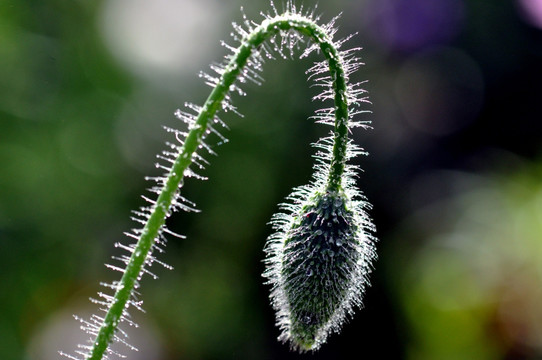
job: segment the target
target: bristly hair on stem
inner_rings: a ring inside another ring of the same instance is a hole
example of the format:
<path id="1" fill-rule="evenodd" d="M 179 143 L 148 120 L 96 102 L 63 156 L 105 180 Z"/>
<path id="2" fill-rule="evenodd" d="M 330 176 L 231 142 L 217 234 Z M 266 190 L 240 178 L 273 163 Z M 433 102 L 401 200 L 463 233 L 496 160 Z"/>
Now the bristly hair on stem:
<path id="1" fill-rule="evenodd" d="M 197 211 L 195 205 L 180 194 L 184 177 L 206 178 L 196 173 L 208 166 L 207 155 L 215 155 L 213 148 L 204 141 L 212 132 L 223 142 L 228 141 L 217 129 L 226 126 L 216 113 L 221 110 L 237 112 L 231 101 L 231 94 L 245 95 L 240 85 L 248 81 L 261 84 L 263 63 L 277 57 L 290 58 L 305 45 L 301 58 L 316 52 L 325 58 L 307 70 L 308 77 L 323 91 L 313 99 L 330 104 L 315 113 L 315 122 L 333 126 L 330 135 L 317 142 L 315 173 L 310 184 L 297 188 L 282 207 L 284 212 L 274 216 L 272 222 L 276 233 L 269 237 L 265 247 L 267 267 L 264 276 L 272 287 L 270 300 L 277 313 L 277 323 L 282 332 L 278 339 L 290 342 L 292 348 L 302 351 L 319 349 L 330 332 L 337 331 L 356 306 L 360 306 L 375 255 L 374 227 L 366 213 L 369 205 L 354 185 L 358 168 L 348 163 L 351 158 L 364 152 L 347 137 L 353 127 L 367 127 L 368 123 L 353 119 L 356 115 L 367 112 L 360 106 L 369 101 L 360 83 L 349 83 L 349 76 L 362 65 L 357 55 L 358 48 L 341 50 L 342 45 L 352 36 L 334 41 L 336 17 L 324 25 L 317 25 L 321 18 L 312 10 L 297 9 L 293 1 L 288 1 L 281 13 L 271 1 L 271 12 L 264 15 L 261 24 L 251 21 L 244 15 L 241 24 L 233 23 L 236 46 L 221 42 L 230 52 L 222 63 L 211 66 L 212 73 L 199 74 L 213 89 L 202 106 L 187 103 L 184 110 L 178 110 L 175 114 L 185 125 L 186 130 L 166 128 L 175 138 L 158 157 L 156 167 L 163 170 L 163 175 L 146 178 L 153 184 L 148 191 L 158 196 L 143 196 L 146 205 L 133 212 L 133 219 L 138 226 L 125 234 L 136 243 L 117 243 L 127 254 L 113 259 L 118 263 L 106 266 L 121 273 L 121 280 L 102 285 L 114 294 L 98 292 L 98 299 L 92 299 L 105 315 L 94 315 L 89 319 L 77 318 L 90 336 L 88 343 L 79 345 L 74 355 L 62 354 L 71 359 L 108 359 L 112 356 L 123 356 L 110 349 L 111 342 L 121 342 L 134 351 L 120 325 L 138 326 L 131 321 L 130 312 L 132 308 L 142 311 L 142 303 L 138 298 L 141 278 L 146 274 L 157 277 L 150 269 L 154 263 L 171 268 L 155 258 L 155 254 L 163 252 L 167 236 L 185 238 L 165 228 L 165 220 L 175 211 Z"/>

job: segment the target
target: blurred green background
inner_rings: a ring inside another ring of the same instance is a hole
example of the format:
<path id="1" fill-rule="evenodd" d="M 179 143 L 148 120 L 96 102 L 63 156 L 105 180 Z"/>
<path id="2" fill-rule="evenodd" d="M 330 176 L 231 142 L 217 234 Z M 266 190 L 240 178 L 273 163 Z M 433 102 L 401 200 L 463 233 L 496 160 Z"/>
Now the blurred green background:
<path id="1" fill-rule="evenodd" d="M 176 213 L 168 222 L 170 229 L 188 236 L 185 240 L 171 238 L 161 260 L 175 267 L 173 271 L 155 267 L 159 280 L 143 279 L 141 298 L 146 314 L 133 314 L 140 327 L 128 331 L 139 352 L 124 351 L 130 359 L 339 359 L 343 358 L 430 359 L 542 359 L 542 75 L 542 0 L 479 1 L 475 0 L 342 0 L 318 4 L 324 21 L 341 12 L 339 38 L 358 31 L 350 46 L 364 46 L 360 54 L 366 64 L 351 80 L 367 82 L 372 104 L 363 119 L 372 121 L 373 131 L 356 130 L 352 137 L 371 154 L 355 160 L 364 170 L 357 183 L 374 205 L 371 215 L 377 227 L 379 259 L 361 311 L 316 354 L 297 355 L 275 340 L 279 333 L 267 298 L 269 289 L 262 282 L 264 240 L 272 231 L 267 223 L 291 188 L 309 182 L 312 164 L 310 143 L 329 131 L 307 119 L 321 104 L 310 102 L 318 89 L 309 87 L 304 72 L 317 58 L 266 63 L 263 86 L 245 85 L 246 97 L 234 97 L 234 103 L 245 117 L 221 114 L 230 129 L 223 132 L 231 141 L 215 148 L 219 155 L 204 172 L 207 182 L 187 180 L 182 195 L 195 202 L 202 213 Z M 87 300 L 101 290 L 99 284 L 119 277 L 102 265 L 118 252 L 113 246 L 132 225 L 129 211 L 143 205 L 144 177 L 158 174 L 155 156 L 171 138 L 160 126 L 182 127 L 172 114 L 186 101 L 201 104 L 210 91 L 196 75 L 227 53 L 218 41 L 230 41 L 231 21 L 242 22 L 241 5 L 249 18 L 260 19 L 259 12 L 271 9 L 267 1 L 215 0 L 48 0 L 1 0 L 0 13 L 0 359 L 59 359 L 58 350 L 70 352 L 85 338 L 72 314 L 88 317 L 98 308 Z"/>

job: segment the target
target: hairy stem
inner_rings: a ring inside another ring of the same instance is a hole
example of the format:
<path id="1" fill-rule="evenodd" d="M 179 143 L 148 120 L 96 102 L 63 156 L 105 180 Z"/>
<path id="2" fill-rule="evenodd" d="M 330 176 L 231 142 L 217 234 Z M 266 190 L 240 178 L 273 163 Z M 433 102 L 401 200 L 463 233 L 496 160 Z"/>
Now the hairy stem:
<path id="1" fill-rule="evenodd" d="M 242 40 L 240 47 L 234 53 L 219 81 L 205 102 L 194 124 L 190 127 L 188 135 L 179 154 L 170 171 L 164 186 L 142 231 L 138 241 L 116 290 L 112 303 L 99 330 L 87 359 L 96 360 L 102 359 L 104 353 L 114 337 L 115 332 L 135 286 L 142 274 L 143 267 L 155 241 L 161 230 L 180 184 L 196 150 L 201 143 L 209 123 L 221 107 L 223 101 L 253 52 L 265 41 L 281 31 L 296 31 L 311 38 L 319 46 L 329 65 L 329 69 L 333 82 L 335 109 L 335 122 L 333 156 L 328 181 L 328 189 L 339 191 L 346 158 L 348 109 L 346 77 L 339 53 L 326 31 L 309 18 L 288 12 L 287 13 L 265 20 Z"/>

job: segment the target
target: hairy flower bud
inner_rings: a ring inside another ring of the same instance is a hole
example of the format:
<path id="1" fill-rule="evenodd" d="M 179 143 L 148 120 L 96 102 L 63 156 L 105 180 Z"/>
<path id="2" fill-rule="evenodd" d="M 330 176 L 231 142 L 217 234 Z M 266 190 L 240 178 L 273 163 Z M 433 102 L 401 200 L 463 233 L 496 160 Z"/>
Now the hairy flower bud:
<path id="1" fill-rule="evenodd" d="M 298 211 L 290 215 L 289 223 L 267 246 L 273 257 L 266 275 L 274 286 L 272 294 L 274 305 L 278 313 L 278 322 L 283 330 L 282 341 L 290 340 L 293 346 L 301 351 L 317 349 L 325 340 L 329 332 L 337 331 L 345 318 L 346 314 L 351 313 L 353 305 L 361 305 L 361 297 L 367 281 L 366 276 L 369 271 L 369 262 L 374 256 L 372 241 L 365 233 L 364 217 L 359 205 L 351 202 L 343 191 L 328 191 L 322 192 L 313 192 L 306 203 L 298 205 Z"/>

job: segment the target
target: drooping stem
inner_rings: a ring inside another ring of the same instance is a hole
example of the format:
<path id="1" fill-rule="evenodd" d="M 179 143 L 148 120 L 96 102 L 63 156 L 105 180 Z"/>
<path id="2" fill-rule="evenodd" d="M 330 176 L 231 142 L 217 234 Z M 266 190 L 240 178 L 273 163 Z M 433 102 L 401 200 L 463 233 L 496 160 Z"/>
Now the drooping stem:
<path id="1" fill-rule="evenodd" d="M 217 111 L 222 107 L 222 103 L 255 49 L 258 49 L 263 42 L 281 31 L 294 31 L 307 36 L 314 42 L 318 44 L 329 65 L 334 94 L 335 112 L 334 145 L 327 186 L 329 190 L 340 190 L 346 160 L 348 109 L 346 76 L 339 52 L 324 28 L 320 27 L 310 18 L 289 12 L 265 20 L 245 37 L 227 65 L 217 84 L 205 102 L 194 124 L 190 126 L 189 131 L 179 155 L 171 168 L 164 186 L 143 229 L 122 277 L 117 286 L 116 292 L 87 358 L 93 360 L 100 360 L 114 337 L 118 325 L 136 284 L 142 274 L 143 267 L 152 249 L 152 245 L 159 234 L 179 187 L 197 149 L 201 142 L 208 127 L 209 121 L 213 119 Z"/>

